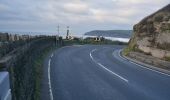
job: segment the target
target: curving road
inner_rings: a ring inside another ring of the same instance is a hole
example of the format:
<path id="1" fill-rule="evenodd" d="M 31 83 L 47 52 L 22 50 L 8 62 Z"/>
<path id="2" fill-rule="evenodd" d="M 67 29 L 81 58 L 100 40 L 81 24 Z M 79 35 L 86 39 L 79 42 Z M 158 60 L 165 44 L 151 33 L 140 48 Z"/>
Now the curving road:
<path id="1" fill-rule="evenodd" d="M 123 48 L 122 46 L 110 46 L 104 45 L 100 46 L 90 45 L 80 46 L 76 46 L 64 47 L 54 52 L 48 60 L 48 86 L 49 96 L 50 100 L 170 100 L 170 76 L 153 70 L 149 70 L 145 68 L 132 63 L 122 58 L 119 54 L 119 50 Z"/>

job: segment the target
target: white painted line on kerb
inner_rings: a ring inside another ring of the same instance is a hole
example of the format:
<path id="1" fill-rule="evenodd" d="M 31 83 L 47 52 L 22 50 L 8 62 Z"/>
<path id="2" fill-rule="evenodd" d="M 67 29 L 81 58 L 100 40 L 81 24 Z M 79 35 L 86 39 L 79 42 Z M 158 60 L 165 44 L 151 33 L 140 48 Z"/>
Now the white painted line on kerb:
<path id="1" fill-rule="evenodd" d="M 128 83 L 128 80 L 121 76 L 110 70 L 100 63 L 99 63 L 93 58 L 92 54 L 95 50 L 96 52 L 96 49 L 93 49 L 90 53 L 90 57 L 92 60 L 93 61 L 101 67 L 112 74 L 118 77 L 124 81 Z"/>
<path id="2" fill-rule="evenodd" d="M 120 55 L 121 50 L 119 50 L 118 56 L 122 59 L 126 61 L 128 60 L 124 58 Z M 112 55 L 115 57 L 115 52 L 113 51 Z"/>
<path id="3" fill-rule="evenodd" d="M 138 66 L 142 68 L 150 70 L 154 72 L 168 76 L 170 76 L 170 75 L 156 70 L 143 66 L 132 61 L 129 61 L 129 62 Z M 127 61 L 127 59 L 126 59 L 120 55 L 121 50 L 119 50 L 119 54 L 118 54 L 120 58 L 121 58 Z M 153 67 L 154 67 L 154 66 L 153 65 Z"/>
<path id="4" fill-rule="evenodd" d="M 131 61 L 129 61 L 129 62 L 134 64 L 140 67 L 150 70 L 154 72 L 168 76 L 170 76 L 169 74 L 163 73 L 159 71 L 151 69 L 152 68 L 145 67 L 136 63 L 135 63 Z"/>
<path id="5" fill-rule="evenodd" d="M 49 86 L 50 98 L 50 100 L 53 100 L 53 95 L 52 91 L 51 84 L 50 71 L 51 62 L 51 58 L 50 57 L 48 64 L 48 77 L 49 83 L 48 81 Z"/>
<path id="6" fill-rule="evenodd" d="M 119 57 L 123 59 L 124 60 L 128 60 L 126 59 L 120 55 L 121 50 L 119 50 L 119 54 L 118 52 Z M 113 51 L 112 55 L 115 56 Z"/>

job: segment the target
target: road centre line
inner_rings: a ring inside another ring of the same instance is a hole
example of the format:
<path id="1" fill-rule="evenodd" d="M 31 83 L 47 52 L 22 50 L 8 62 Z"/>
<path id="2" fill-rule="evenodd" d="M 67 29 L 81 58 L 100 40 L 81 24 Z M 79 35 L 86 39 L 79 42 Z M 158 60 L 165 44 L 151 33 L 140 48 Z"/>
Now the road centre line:
<path id="1" fill-rule="evenodd" d="M 94 62 L 107 71 L 116 76 L 122 80 L 128 83 L 128 80 L 123 77 L 119 75 L 107 68 L 103 65 L 95 60 L 92 55 L 92 53 L 96 51 L 98 49 L 93 49 L 90 53 L 90 57 L 92 60 Z"/>

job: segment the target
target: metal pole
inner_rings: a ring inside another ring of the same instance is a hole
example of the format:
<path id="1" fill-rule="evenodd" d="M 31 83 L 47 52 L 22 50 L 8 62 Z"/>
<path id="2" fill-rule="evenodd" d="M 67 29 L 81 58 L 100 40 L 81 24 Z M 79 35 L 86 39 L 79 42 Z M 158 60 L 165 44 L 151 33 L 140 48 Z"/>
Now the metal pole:
<path id="1" fill-rule="evenodd" d="M 69 26 L 67 26 L 67 34 L 66 39 L 69 39 Z"/>
<path id="2" fill-rule="evenodd" d="M 59 30 L 60 31 L 59 29 L 60 27 L 58 24 L 58 37 L 60 34 Z"/>
<path id="3" fill-rule="evenodd" d="M 57 29 L 58 33 L 58 37 L 56 34 L 56 46 L 59 45 L 59 36 L 60 32 L 59 34 L 59 28 L 60 28 L 58 24 L 58 31 Z"/>

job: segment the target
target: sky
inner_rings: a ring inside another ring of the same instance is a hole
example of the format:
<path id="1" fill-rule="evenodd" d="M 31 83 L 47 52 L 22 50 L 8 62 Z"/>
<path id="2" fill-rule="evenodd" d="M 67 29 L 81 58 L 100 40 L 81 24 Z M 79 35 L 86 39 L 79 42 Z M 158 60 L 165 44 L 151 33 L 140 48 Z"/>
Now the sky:
<path id="1" fill-rule="evenodd" d="M 154 12 L 170 3 L 170 0 L 0 0 L 0 31 L 29 32 L 57 32 L 57 26 L 60 25 L 60 34 L 66 34 L 66 27 L 70 25 L 70 30 L 72 34 L 83 34 L 86 32 L 93 30 L 118 30 L 116 29 L 125 30 L 132 30 L 134 24 L 137 24 L 140 20 Z"/>

